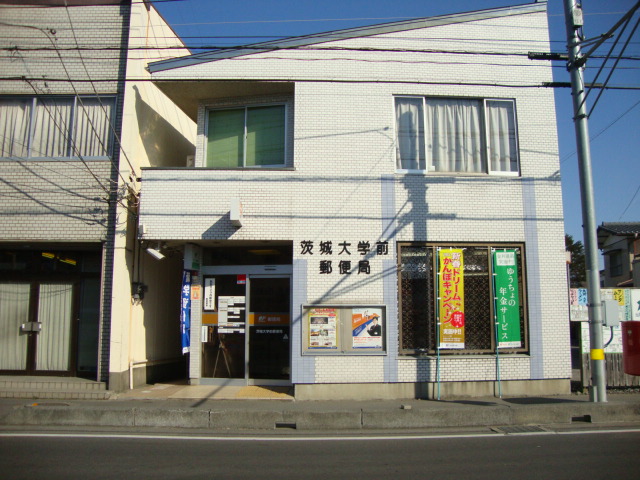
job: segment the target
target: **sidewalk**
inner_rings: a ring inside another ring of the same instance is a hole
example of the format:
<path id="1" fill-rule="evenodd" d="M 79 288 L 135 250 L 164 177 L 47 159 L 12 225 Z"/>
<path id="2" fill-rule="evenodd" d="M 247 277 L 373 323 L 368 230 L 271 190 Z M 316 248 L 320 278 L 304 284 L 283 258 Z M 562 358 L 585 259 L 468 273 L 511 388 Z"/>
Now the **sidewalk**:
<path id="1" fill-rule="evenodd" d="M 534 431 L 544 425 L 601 424 L 640 424 L 640 393 L 609 394 L 607 403 L 591 403 L 587 395 L 572 395 L 556 397 L 481 398 L 450 400 L 321 401 L 295 401 L 287 388 L 196 386 L 168 384 L 156 384 L 115 395 L 109 400 L 48 400 L 0 399 L 0 428 L 49 427 L 106 427 L 192 429 L 213 433 L 238 433 L 278 431 L 316 431 L 415 430 L 469 427 L 481 427 L 498 431 L 515 430 Z"/>

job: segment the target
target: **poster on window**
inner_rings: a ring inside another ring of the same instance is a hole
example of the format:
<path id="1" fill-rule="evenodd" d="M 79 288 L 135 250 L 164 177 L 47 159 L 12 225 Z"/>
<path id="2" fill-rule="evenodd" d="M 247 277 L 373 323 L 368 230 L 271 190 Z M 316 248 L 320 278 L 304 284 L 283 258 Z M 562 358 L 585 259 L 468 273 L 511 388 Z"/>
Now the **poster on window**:
<path id="1" fill-rule="evenodd" d="M 309 349 L 337 349 L 338 345 L 337 331 L 338 311 L 336 308 L 311 308 L 308 313 L 309 329 Z"/>
<path id="2" fill-rule="evenodd" d="M 464 300 L 464 262 L 462 249 L 439 249 L 439 267 L 438 282 L 439 292 L 439 316 L 440 320 L 439 331 L 439 341 L 438 348 L 443 349 L 465 349 L 465 323 Z"/>
<path id="3" fill-rule="evenodd" d="M 245 332 L 244 312 L 245 308 L 245 296 L 218 296 L 218 333 L 237 333 L 244 334 Z"/>
<path id="4" fill-rule="evenodd" d="M 376 308 L 352 308 L 352 346 L 354 349 L 365 348 L 373 348 L 382 349 L 382 309 Z"/>
<path id="5" fill-rule="evenodd" d="M 496 332 L 498 348 L 518 348 L 522 346 L 521 340 L 520 319 L 520 307 L 516 252 L 513 250 L 493 251 L 493 266 L 495 282 L 496 311 L 497 319 Z"/>

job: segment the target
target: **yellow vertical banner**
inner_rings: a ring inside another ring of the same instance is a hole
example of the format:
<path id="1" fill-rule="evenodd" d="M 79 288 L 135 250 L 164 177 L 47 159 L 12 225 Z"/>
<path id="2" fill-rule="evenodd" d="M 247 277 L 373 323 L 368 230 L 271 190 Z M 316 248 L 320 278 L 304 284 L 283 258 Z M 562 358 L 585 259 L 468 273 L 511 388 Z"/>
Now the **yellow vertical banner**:
<path id="1" fill-rule="evenodd" d="M 439 333 L 439 349 L 465 349 L 465 333 L 464 294 L 464 266 L 463 251 L 459 249 L 440 249 L 439 254 L 439 316 L 440 320 Z"/>

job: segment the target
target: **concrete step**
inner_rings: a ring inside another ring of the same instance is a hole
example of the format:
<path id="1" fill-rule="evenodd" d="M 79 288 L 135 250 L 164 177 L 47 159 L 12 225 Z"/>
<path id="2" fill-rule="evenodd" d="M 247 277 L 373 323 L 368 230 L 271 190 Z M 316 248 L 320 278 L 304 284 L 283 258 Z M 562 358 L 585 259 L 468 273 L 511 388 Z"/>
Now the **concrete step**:
<path id="1" fill-rule="evenodd" d="M 105 383 L 72 377 L 56 377 L 0 376 L 0 398 L 48 399 L 89 399 L 94 400 L 111 398 L 112 392 L 108 391 Z"/>

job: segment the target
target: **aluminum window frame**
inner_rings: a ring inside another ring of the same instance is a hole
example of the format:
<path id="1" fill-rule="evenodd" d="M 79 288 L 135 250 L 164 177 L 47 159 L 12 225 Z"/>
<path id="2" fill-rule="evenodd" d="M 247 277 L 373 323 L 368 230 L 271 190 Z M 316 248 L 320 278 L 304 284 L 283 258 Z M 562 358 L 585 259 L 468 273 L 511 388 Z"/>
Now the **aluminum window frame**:
<path id="1" fill-rule="evenodd" d="M 402 173 L 432 175 L 448 176 L 455 175 L 519 177 L 521 174 L 521 161 L 517 110 L 516 105 L 516 100 L 512 98 L 484 97 L 446 96 L 422 95 L 405 95 L 393 95 L 393 120 L 395 131 L 395 135 L 394 139 L 396 146 L 398 143 L 398 125 L 395 111 L 396 105 L 396 100 L 401 98 L 422 100 L 423 110 L 423 122 L 426 126 L 426 103 L 428 99 L 451 100 L 475 100 L 481 102 L 481 108 L 480 117 L 482 120 L 482 152 L 483 172 L 477 173 L 471 172 L 449 171 L 435 171 L 429 163 L 428 159 L 425 157 L 425 169 L 404 169 L 398 167 L 399 161 L 397 147 L 395 150 L 395 167 L 397 173 Z M 490 163 L 490 149 L 488 119 L 488 111 L 487 102 L 510 102 L 513 106 L 513 113 L 515 149 L 517 167 L 516 171 L 506 171 L 492 170 Z M 423 144 L 425 152 L 427 151 L 426 144 L 426 134 L 423 137 Z"/>
<path id="2" fill-rule="evenodd" d="M 116 95 L 110 94 L 108 95 L 20 95 L 12 96 L 4 95 L 0 96 L 0 101 L 5 100 L 26 100 L 30 107 L 26 152 L 26 156 L 20 158 L 31 160 L 67 159 L 80 158 L 87 160 L 104 160 L 112 157 L 114 153 L 116 136 L 114 121 L 116 117 Z M 71 110 L 69 124 L 65 130 L 65 143 L 64 147 L 65 155 L 59 156 L 33 155 L 36 114 L 36 109 L 39 104 L 43 104 L 42 100 L 46 99 L 61 100 L 72 100 Z M 75 149 L 76 119 L 78 115 L 78 108 L 83 105 L 82 99 L 98 99 L 101 104 L 109 103 L 112 110 L 108 119 L 109 127 L 109 132 L 107 140 L 106 151 L 106 155 L 77 155 Z M 9 160 L 17 157 L 0 157 L 0 160 Z"/>
<path id="3" fill-rule="evenodd" d="M 246 104 L 228 105 L 218 107 L 212 106 L 205 107 L 204 114 L 205 119 L 204 126 L 204 152 L 203 167 L 218 170 L 241 169 L 273 169 L 286 168 L 289 151 L 289 147 L 288 143 L 290 133 L 289 128 L 289 102 L 285 101 L 278 101 L 276 102 L 250 103 Z M 270 107 L 281 106 L 285 109 L 283 113 L 284 119 L 283 150 L 282 163 L 277 164 L 259 165 L 247 165 L 247 126 L 248 110 L 256 108 Z M 222 111 L 239 110 L 244 109 L 243 155 L 242 166 L 230 167 L 220 167 L 208 166 L 209 140 L 210 113 L 214 111 Z"/>

